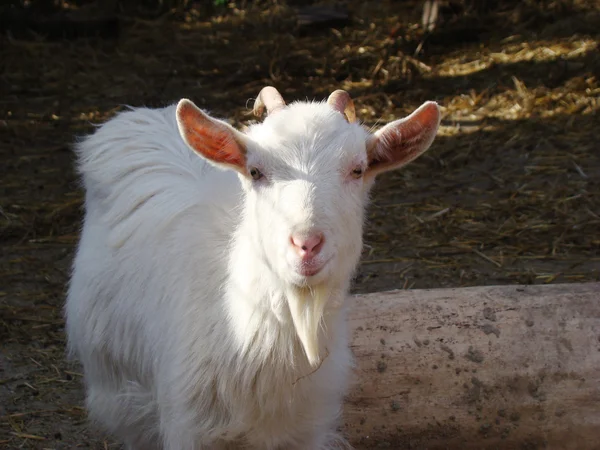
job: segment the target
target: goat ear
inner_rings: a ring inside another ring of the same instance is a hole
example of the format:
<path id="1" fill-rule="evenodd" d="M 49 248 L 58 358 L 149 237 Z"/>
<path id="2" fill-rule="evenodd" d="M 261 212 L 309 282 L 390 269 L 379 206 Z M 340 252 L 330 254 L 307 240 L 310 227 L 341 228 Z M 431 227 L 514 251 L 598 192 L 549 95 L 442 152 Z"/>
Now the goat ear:
<path id="1" fill-rule="evenodd" d="M 183 99 L 178 103 L 176 112 L 177 122 L 180 134 L 188 146 L 197 153 L 217 165 L 221 165 L 232 168 L 242 173 L 246 174 L 246 146 L 244 142 L 243 135 L 225 122 L 210 117 L 189 100 Z"/>
<path id="2" fill-rule="evenodd" d="M 368 166 L 367 175 L 373 177 L 380 173 L 402 167 L 415 159 L 427 150 L 435 138 L 441 117 L 438 105 L 434 102 L 426 102 L 409 116 L 390 123 L 374 134 L 367 142 Z"/>

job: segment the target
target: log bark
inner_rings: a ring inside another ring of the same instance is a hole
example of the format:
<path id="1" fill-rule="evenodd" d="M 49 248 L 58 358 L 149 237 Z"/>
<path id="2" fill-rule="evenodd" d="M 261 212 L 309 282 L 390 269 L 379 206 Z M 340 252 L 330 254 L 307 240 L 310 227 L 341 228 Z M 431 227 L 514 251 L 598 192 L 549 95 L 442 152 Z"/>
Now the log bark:
<path id="1" fill-rule="evenodd" d="M 537 286 L 512 286 L 388 292 L 357 296 L 352 299 L 350 322 L 353 335 L 352 348 L 357 361 L 355 385 L 345 401 L 344 430 L 355 449 L 387 448 L 396 449 L 532 449 L 591 450 L 600 448 L 600 283 Z"/>

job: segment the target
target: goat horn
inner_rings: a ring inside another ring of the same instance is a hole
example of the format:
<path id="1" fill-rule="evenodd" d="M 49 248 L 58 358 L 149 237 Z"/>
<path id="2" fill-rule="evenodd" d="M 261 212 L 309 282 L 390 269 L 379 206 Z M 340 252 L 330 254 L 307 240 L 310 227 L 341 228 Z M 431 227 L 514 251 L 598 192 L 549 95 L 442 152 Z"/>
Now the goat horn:
<path id="1" fill-rule="evenodd" d="M 260 91 L 258 96 L 255 101 L 253 109 L 254 114 L 258 117 L 262 116 L 265 107 L 267 111 L 267 116 L 278 110 L 285 107 L 285 102 L 280 94 L 277 89 L 271 86 L 266 86 Z"/>
<path id="2" fill-rule="evenodd" d="M 353 101 L 347 91 L 341 90 L 335 90 L 328 98 L 327 103 L 335 110 L 343 114 L 346 119 L 350 124 L 356 121 L 356 116 L 355 109 Z"/>

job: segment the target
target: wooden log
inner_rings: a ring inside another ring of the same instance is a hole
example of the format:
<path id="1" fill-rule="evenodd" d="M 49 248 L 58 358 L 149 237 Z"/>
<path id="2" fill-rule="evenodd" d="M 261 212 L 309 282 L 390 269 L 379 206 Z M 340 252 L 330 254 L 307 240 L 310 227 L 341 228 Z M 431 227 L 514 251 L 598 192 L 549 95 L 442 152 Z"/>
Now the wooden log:
<path id="1" fill-rule="evenodd" d="M 344 416 L 346 434 L 356 449 L 386 448 L 395 449 L 532 449 L 591 450 L 600 448 L 600 283 L 558 285 L 484 287 L 457 289 L 398 291 L 356 296 L 352 301 L 350 320 L 353 336 L 351 345 L 357 361 L 355 386 L 347 398 Z"/>

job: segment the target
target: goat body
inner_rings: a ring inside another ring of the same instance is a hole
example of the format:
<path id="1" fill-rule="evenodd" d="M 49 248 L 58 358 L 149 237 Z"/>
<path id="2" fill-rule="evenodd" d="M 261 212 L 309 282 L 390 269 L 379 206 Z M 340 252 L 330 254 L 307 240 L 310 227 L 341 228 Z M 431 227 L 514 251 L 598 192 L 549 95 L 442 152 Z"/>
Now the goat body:
<path id="1" fill-rule="evenodd" d="M 350 98 L 334 92 L 327 103 L 296 103 L 286 106 L 274 88 L 267 88 L 258 99 L 266 104 L 269 116 L 243 133 L 201 111 L 187 100 L 163 109 L 137 109 L 119 114 L 78 145 L 78 161 L 86 193 L 84 222 L 65 308 L 69 349 L 83 364 L 89 417 L 126 443 L 129 448 L 177 450 L 229 449 L 320 450 L 343 441 L 335 431 L 352 361 L 347 341 L 345 296 L 362 247 L 363 209 L 376 174 L 405 164 L 429 148 L 439 124 L 438 106 L 429 102 L 407 118 L 390 124 L 373 135 L 356 123 Z"/>

